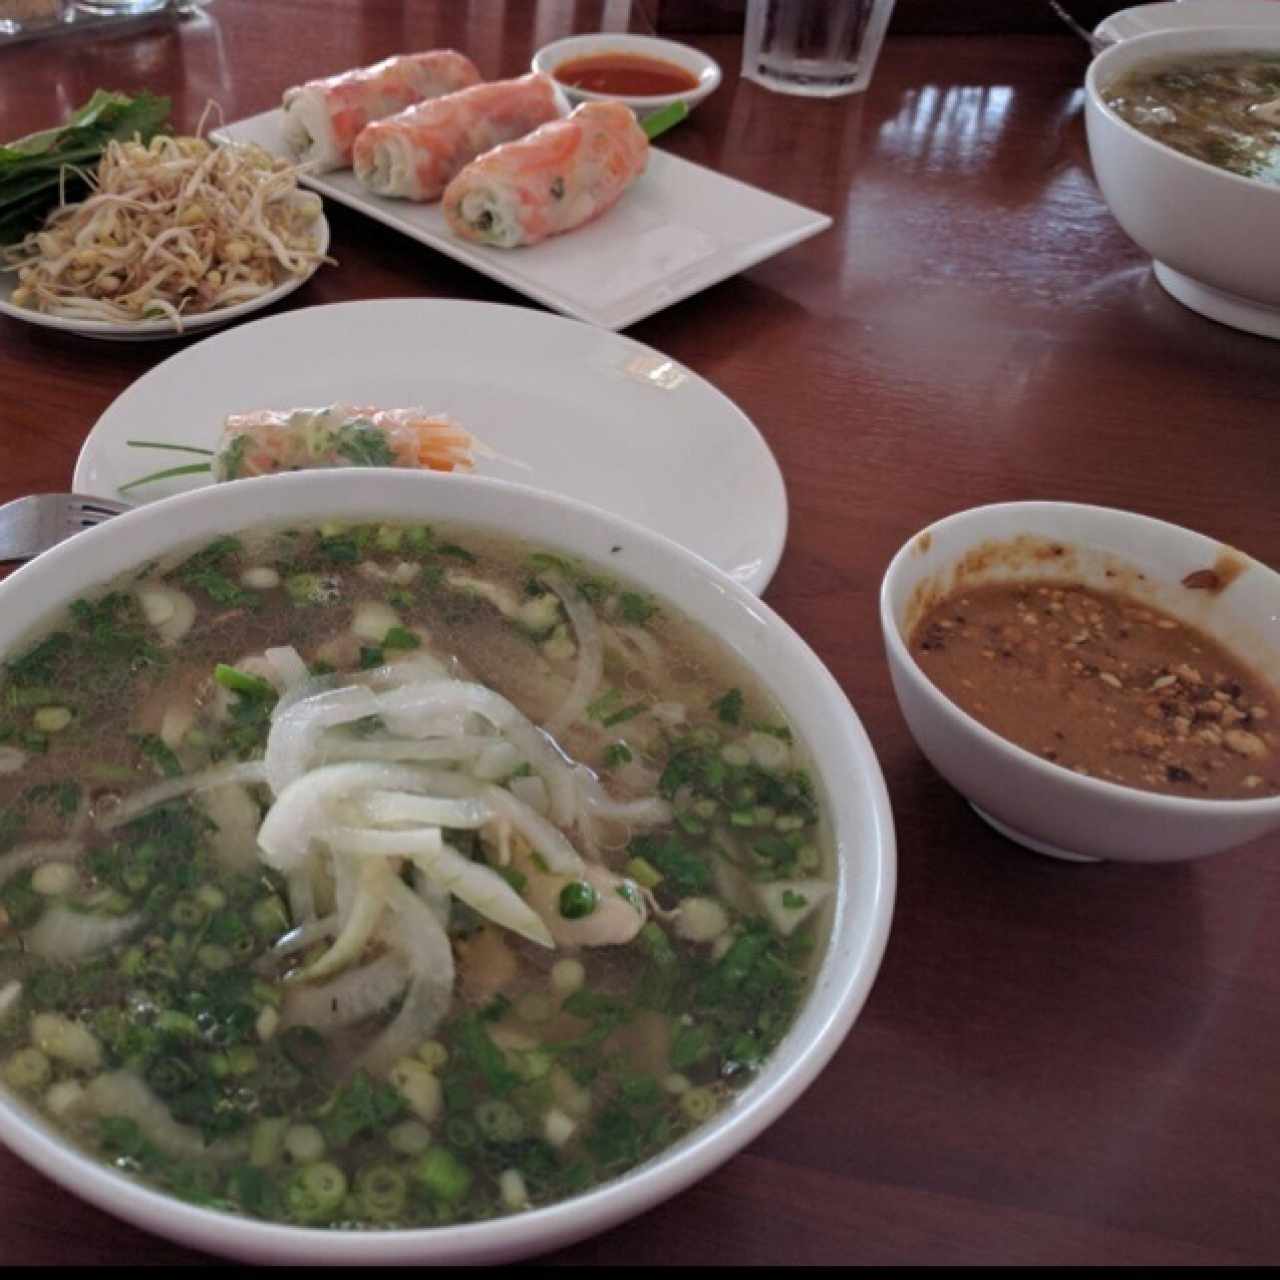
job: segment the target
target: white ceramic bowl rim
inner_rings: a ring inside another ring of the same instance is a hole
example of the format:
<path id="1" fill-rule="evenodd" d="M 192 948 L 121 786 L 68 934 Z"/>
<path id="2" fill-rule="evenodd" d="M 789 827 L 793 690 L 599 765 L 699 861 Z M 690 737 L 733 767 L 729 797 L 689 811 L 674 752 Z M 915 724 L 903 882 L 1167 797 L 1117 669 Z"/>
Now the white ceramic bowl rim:
<path id="1" fill-rule="evenodd" d="M 919 538 L 939 534 L 987 514 L 1025 512 L 1029 516 L 1055 509 L 1082 514 L 1117 515 L 1158 527 L 1174 539 L 1202 536 L 1184 527 L 1131 512 L 1083 504 L 1031 501 L 989 505 L 954 513 L 915 533 L 895 554 L 881 583 L 880 606 L 882 628 L 895 656 L 936 706 L 964 721 L 967 727 L 987 748 L 1004 754 L 1047 778 L 1070 779 L 1085 793 L 1106 797 L 1120 795 L 1170 817 L 1212 814 L 1225 816 L 1254 815 L 1280 808 L 1280 796 L 1251 799 L 1207 799 L 1178 796 L 1131 787 L 1074 771 L 1050 762 L 991 730 L 949 698 L 931 681 L 912 655 L 894 615 L 892 598 L 896 580 L 910 564 Z M 1273 576 L 1280 596 L 1280 574 L 1234 548 L 1233 552 L 1251 567 Z M 1122 548 L 1112 551 L 1119 560 L 1125 557 Z M 951 562 L 961 559 L 958 553 Z"/>
<path id="2" fill-rule="evenodd" d="M 709 1173 L 758 1135 L 801 1095 L 837 1050 L 866 1000 L 886 945 L 895 894 L 895 839 L 888 795 L 870 741 L 835 679 L 782 619 L 714 566 L 661 536 L 581 502 L 491 478 L 377 469 L 293 473 L 206 487 L 143 506 L 61 544 L 0 582 L 0 654 L 48 622 L 51 610 L 170 549 L 194 545 L 218 533 L 256 526 L 335 518 L 433 519 L 501 530 L 600 561 L 580 544 L 622 545 L 636 562 L 617 571 L 640 582 L 665 576 L 685 611 L 727 612 L 760 625 L 785 660 L 776 679 L 757 669 L 764 682 L 807 688 L 805 715 L 783 700 L 804 737 L 817 735 L 840 744 L 839 760 L 859 763 L 858 786 L 849 786 L 835 764 L 814 763 L 834 821 L 841 863 L 830 941 L 807 1000 L 788 1036 L 732 1107 L 671 1149 L 627 1174 L 569 1201 L 480 1224 L 392 1231 L 347 1232 L 268 1223 L 187 1204 L 142 1185 L 74 1149 L 0 1089 L 0 1135 L 12 1151 L 83 1198 L 144 1228 L 211 1252 L 253 1260 L 339 1263 L 480 1262 L 527 1256 L 600 1232 L 663 1201 Z"/>
<path id="3" fill-rule="evenodd" d="M 704 97 L 719 85 L 722 75 L 718 62 L 692 46 L 661 37 L 624 33 L 598 33 L 566 37 L 543 46 L 533 57 L 532 68 L 554 78 L 555 68 L 572 58 L 613 51 L 664 57 L 697 77 L 698 84 L 692 88 L 669 94 L 646 95 L 634 94 L 621 95 L 600 93 L 575 86 L 564 86 L 572 93 L 589 100 L 618 100 L 656 107 L 679 101 Z"/>
<path id="4" fill-rule="evenodd" d="M 1181 28 L 1150 32 L 1125 39 L 1102 51 L 1090 64 L 1085 80 L 1087 94 L 1106 118 L 1143 144 L 1180 159 L 1203 173 L 1244 186 L 1253 191 L 1266 191 L 1269 198 L 1280 198 L 1280 185 L 1241 175 L 1199 159 L 1146 134 L 1124 119 L 1107 104 L 1101 90 L 1101 83 L 1108 77 L 1112 64 L 1119 61 L 1131 68 L 1146 62 L 1159 61 L 1161 53 L 1211 54 L 1266 49 L 1280 53 L 1280 26 L 1227 26 L 1189 29 Z"/>

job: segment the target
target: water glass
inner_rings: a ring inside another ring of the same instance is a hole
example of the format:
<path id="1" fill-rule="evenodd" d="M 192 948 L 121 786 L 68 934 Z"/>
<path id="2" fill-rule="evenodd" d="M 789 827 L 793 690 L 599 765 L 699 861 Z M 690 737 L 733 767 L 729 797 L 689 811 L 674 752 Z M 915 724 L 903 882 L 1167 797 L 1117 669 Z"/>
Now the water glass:
<path id="1" fill-rule="evenodd" d="M 158 11 L 169 5 L 169 0 L 76 0 L 76 7 L 83 12 L 97 16 L 112 16 L 135 15 Z"/>
<path id="2" fill-rule="evenodd" d="M 868 87 L 894 6 L 894 0 L 749 0 L 744 39 L 743 76 L 777 92 L 819 97 L 831 97 L 863 91 Z"/>
<path id="3" fill-rule="evenodd" d="M 0 35 L 8 35 L 49 26 L 64 20 L 66 7 L 69 0 L 0 0 Z"/>

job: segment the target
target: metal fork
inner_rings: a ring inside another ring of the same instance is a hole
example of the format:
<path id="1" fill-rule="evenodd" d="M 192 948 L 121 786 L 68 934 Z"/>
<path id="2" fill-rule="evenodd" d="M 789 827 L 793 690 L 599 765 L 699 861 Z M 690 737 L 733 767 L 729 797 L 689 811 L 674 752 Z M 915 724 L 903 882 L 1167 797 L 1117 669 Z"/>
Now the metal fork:
<path id="1" fill-rule="evenodd" d="M 127 504 L 85 495 L 52 493 L 26 496 L 0 506 L 0 562 L 30 559 L 71 536 L 130 509 Z"/>

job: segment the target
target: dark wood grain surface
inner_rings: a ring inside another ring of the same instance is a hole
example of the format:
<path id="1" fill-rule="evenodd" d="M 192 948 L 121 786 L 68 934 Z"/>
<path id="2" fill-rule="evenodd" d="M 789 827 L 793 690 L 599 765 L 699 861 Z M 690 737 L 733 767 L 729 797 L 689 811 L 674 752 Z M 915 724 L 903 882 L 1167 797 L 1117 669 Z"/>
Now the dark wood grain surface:
<path id="1" fill-rule="evenodd" d="M 1092 180 L 1081 119 L 1085 48 L 1068 35 L 891 36 L 869 93 L 828 103 L 775 96 L 737 78 L 738 37 L 683 35 L 722 62 L 725 85 L 662 144 L 676 154 L 831 213 L 832 231 L 628 330 L 710 380 L 757 422 L 784 471 L 791 504 L 790 541 L 766 598 L 805 636 L 848 691 L 878 751 L 893 799 L 900 851 L 899 903 L 884 965 L 862 1017 L 826 1071 L 792 1110 L 720 1172 L 650 1214 L 555 1256 L 559 1263 L 1262 1263 L 1280 1259 L 1280 840 L 1270 839 L 1201 863 L 1145 869 L 1065 866 L 1024 852 L 987 829 L 922 759 L 896 710 L 883 657 L 875 600 L 884 566 L 914 530 L 961 507 L 1006 499 L 1053 498 L 1120 506 L 1191 526 L 1280 565 L 1280 346 L 1202 320 L 1162 293 L 1143 255 L 1112 222 Z M 273 106 L 285 85 L 414 47 L 449 44 L 469 51 L 487 76 L 520 72 L 539 42 L 617 18 L 619 5 L 371 0 L 218 0 L 200 21 L 128 37 L 0 48 L 0 138 L 51 124 L 99 86 L 172 93 L 177 125 L 190 130 L 211 98 L 231 120 Z M 185 344 L 112 345 L 79 340 L 0 320 L 0 499 L 68 486 L 78 447 L 97 418 L 132 381 Z M 0 1259 L 5 1263 L 184 1263 L 203 1259 L 111 1219 L 0 1151 Z M 329 210 L 337 260 L 279 309 L 397 294 L 530 304 L 515 294 L 340 207 Z"/>

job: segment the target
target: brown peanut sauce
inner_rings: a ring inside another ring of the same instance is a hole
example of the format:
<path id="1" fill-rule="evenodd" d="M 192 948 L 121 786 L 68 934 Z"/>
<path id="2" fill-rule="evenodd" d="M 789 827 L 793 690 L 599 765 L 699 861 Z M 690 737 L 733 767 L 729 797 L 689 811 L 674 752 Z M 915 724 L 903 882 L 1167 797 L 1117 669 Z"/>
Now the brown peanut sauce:
<path id="1" fill-rule="evenodd" d="M 946 696 L 993 731 L 1045 759 L 1080 773 L 1136 788 L 1196 798 L 1259 798 L 1280 795 L 1280 691 L 1207 634 L 1132 597 L 1059 580 L 1035 580 L 964 586 L 932 604 L 913 628 L 908 646 L 921 668 Z"/>

